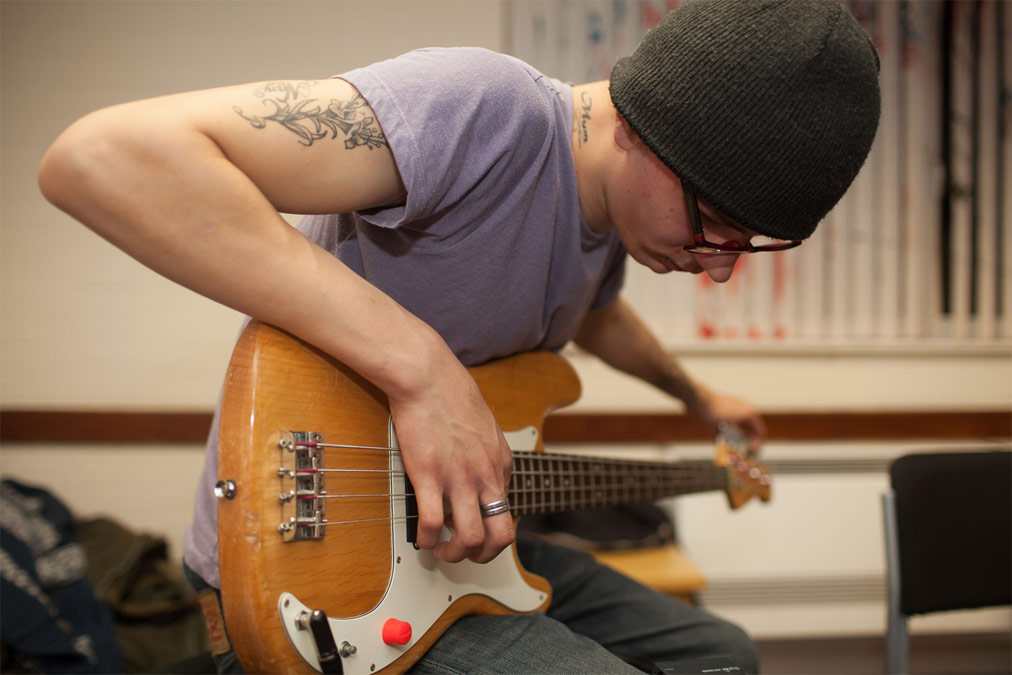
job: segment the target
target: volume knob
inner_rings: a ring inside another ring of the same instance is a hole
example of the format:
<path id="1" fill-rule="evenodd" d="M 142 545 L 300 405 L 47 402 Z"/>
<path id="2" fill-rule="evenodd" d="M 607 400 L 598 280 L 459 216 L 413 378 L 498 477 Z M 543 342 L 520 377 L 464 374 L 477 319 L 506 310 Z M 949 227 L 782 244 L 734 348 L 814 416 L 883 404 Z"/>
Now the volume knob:
<path id="1" fill-rule="evenodd" d="M 388 645 L 402 645 L 406 644 L 411 640 L 412 630 L 410 623 L 393 618 L 389 618 L 384 624 L 382 631 L 382 641 Z"/>

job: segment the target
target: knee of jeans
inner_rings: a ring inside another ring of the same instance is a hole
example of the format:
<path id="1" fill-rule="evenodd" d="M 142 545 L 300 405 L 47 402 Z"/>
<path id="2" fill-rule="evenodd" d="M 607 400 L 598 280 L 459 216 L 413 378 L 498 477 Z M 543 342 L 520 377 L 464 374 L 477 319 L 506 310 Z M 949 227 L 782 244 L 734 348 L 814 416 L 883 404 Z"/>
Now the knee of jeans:
<path id="1" fill-rule="evenodd" d="M 713 633 L 713 638 L 719 640 L 720 644 L 715 646 L 731 656 L 734 660 L 745 673 L 754 674 L 759 673 L 759 656 L 757 647 L 749 635 L 741 628 L 733 623 L 723 622 L 719 633 Z"/>

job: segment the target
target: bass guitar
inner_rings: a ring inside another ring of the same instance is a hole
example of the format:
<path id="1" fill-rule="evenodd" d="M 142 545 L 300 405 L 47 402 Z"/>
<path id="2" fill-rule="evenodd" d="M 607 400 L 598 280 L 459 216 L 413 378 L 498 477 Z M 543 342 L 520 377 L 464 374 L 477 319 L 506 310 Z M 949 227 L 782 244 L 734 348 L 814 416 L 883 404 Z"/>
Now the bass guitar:
<path id="1" fill-rule="evenodd" d="M 410 481 L 405 472 L 384 393 L 348 367 L 293 336 L 263 323 L 252 322 L 241 335 L 228 369 L 220 419 L 218 527 L 222 601 L 227 628 L 239 660 L 247 672 L 399 673 L 412 665 L 456 619 L 469 614 L 531 613 L 547 608 L 552 594 L 547 581 L 522 569 L 512 546 L 489 563 L 445 563 L 415 546 L 416 515 Z M 508 498 L 513 516 L 654 501 L 663 497 L 723 489 L 735 508 L 754 496 L 769 500 L 770 477 L 760 465 L 725 449 L 715 461 L 651 462 L 544 454 L 541 430 L 544 415 L 579 398 L 579 378 L 564 357 L 548 352 L 531 352 L 469 369 L 515 454 Z"/>

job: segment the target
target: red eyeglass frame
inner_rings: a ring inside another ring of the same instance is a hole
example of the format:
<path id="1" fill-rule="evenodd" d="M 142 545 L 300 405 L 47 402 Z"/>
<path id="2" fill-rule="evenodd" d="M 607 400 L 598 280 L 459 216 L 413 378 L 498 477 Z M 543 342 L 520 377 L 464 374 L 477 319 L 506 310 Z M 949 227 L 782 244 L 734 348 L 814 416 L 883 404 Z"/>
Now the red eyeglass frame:
<path id="1" fill-rule="evenodd" d="M 732 241 L 719 244 L 706 240 L 702 227 L 701 218 L 695 193 L 683 181 L 682 189 L 688 212 L 694 240 L 693 244 L 686 245 L 683 250 L 692 253 L 697 253 L 713 255 L 728 254 L 748 254 L 760 252 L 770 252 L 787 250 L 799 246 L 804 240 L 791 240 L 773 244 L 766 244 L 755 246 L 750 243 L 743 243 Z"/>

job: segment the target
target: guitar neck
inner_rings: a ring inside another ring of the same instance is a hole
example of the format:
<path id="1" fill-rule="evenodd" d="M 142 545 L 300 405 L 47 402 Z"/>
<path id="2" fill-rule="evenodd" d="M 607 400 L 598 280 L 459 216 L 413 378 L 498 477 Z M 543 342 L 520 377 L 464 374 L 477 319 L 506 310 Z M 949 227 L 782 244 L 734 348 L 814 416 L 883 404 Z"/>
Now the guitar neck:
<path id="1" fill-rule="evenodd" d="M 509 497 L 512 513 L 517 516 L 540 514 L 655 501 L 662 498 L 694 493 L 727 489 L 728 480 L 727 469 L 705 460 L 669 462 L 634 461 L 522 452 L 514 453 L 513 470 L 510 482 Z"/>

